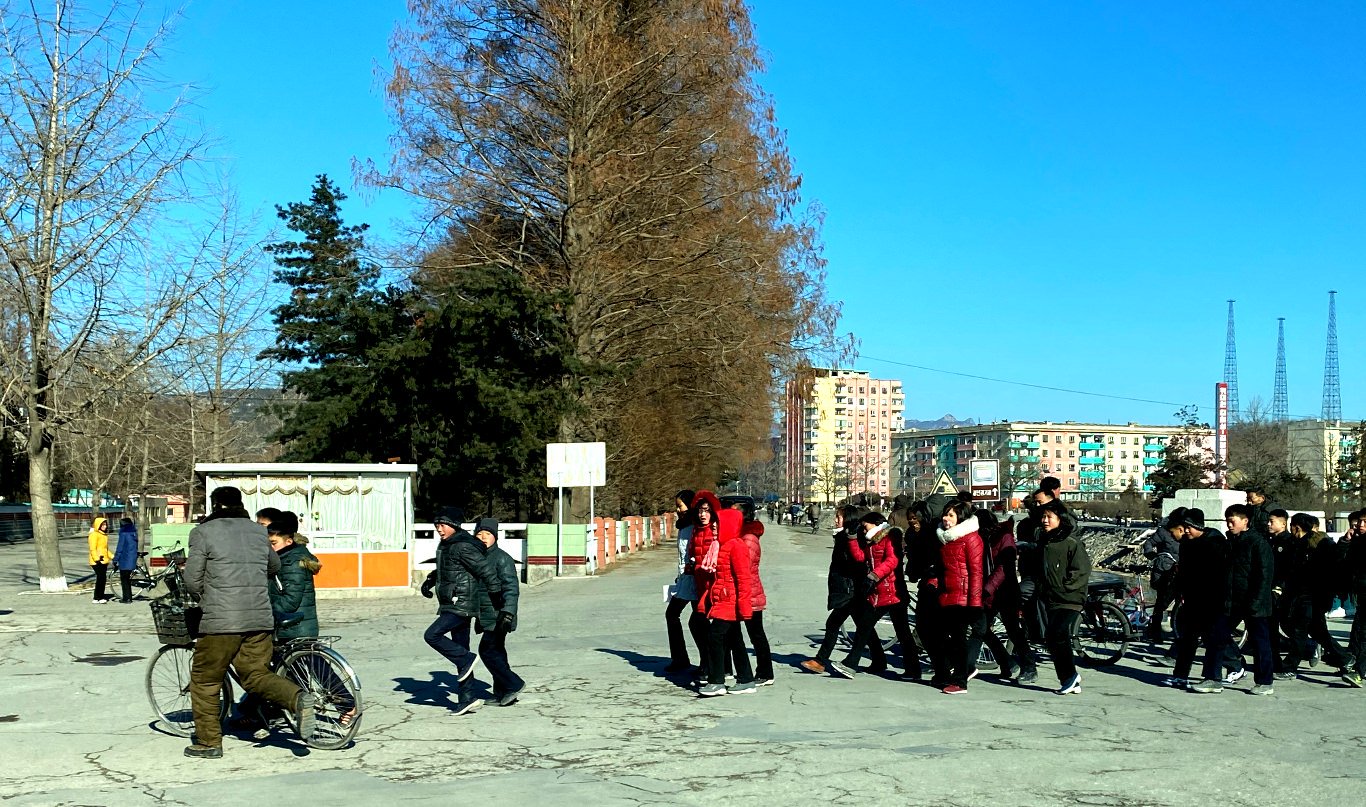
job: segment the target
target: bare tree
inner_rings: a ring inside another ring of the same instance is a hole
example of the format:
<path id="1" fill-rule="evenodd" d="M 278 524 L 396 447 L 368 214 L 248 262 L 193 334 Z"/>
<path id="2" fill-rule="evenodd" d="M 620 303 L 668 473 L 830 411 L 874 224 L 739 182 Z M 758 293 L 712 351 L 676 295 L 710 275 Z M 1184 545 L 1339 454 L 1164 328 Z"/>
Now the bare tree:
<path id="1" fill-rule="evenodd" d="M 14 297 L 20 341 L 6 343 L 6 387 L 14 387 L 25 428 L 33 522 L 40 586 L 44 592 L 66 589 L 50 492 L 54 442 L 65 423 L 91 408 L 107 386 L 116 386 L 142 370 L 179 342 L 196 267 L 171 247 L 157 249 L 158 235 L 175 231 L 177 223 L 166 218 L 171 205 L 187 201 L 186 180 L 205 143 L 179 120 L 183 101 L 174 96 L 162 110 L 150 106 L 153 98 L 166 97 L 151 72 L 166 25 L 143 25 L 139 6 L 114 1 L 104 14 L 90 14 L 63 0 L 56 0 L 49 11 L 9 4 L 0 20 L 0 262 Z M 100 380 L 79 395 L 68 381 L 77 370 Z M 73 393 L 58 404 L 57 389 Z"/>

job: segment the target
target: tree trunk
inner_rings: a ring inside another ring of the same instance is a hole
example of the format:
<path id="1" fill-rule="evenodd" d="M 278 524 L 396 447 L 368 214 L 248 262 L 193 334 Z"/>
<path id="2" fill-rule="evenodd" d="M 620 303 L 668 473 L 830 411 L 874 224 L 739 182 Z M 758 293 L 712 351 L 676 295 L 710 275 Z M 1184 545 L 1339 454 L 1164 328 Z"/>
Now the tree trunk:
<path id="1" fill-rule="evenodd" d="M 36 419 L 30 430 L 29 467 L 31 518 L 41 592 L 64 592 L 68 587 L 60 555 L 57 523 L 51 497 L 52 471 L 52 450 L 51 443 L 43 439 L 43 429 Z"/>

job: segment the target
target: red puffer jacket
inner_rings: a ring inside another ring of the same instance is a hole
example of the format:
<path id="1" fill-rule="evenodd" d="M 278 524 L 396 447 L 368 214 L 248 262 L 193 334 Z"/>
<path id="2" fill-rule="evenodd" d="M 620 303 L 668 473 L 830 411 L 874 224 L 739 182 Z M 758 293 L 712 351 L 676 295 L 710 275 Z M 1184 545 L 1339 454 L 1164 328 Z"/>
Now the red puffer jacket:
<path id="1" fill-rule="evenodd" d="M 878 583 L 866 596 L 868 603 L 875 608 L 893 605 L 901 602 L 897 592 L 895 575 L 900 573 L 898 559 L 892 542 L 886 538 L 886 528 L 883 529 L 882 538 L 866 545 L 856 538 L 849 539 L 849 548 L 851 556 L 858 562 L 865 564 L 873 574 L 878 577 Z"/>
<path id="2" fill-rule="evenodd" d="M 940 528 L 937 532 L 941 543 L 942 585 L 939 595 L 940 605 L 944 607 L 962 606 L 978 608 L 982 607 L 983 577 L 983 543 L 978 532 L 978 522 L 975 517 L 971 517 L 947 530 Z"/>
<path id="3" fill-rule="evenodd" d="M 731 621 L 749 620 L 753 614 L 753 571 L 747 544 L 738 534 L 739 518 L 735 520 L 735 530 L 728 529 L 727 519 L 723 518 L 720 525 L 719 549 L 715 575 L 699 600 L 699 609 L 709 618 Z M 739 511 L 728 511 L 740 517 Z"/>
<path id="4" fill-rule="evenodd" d="M 742 529 L 742 538 L 749 552 L 751 575 L 751 596 L 752 610 L 756 612 L 766 609 L 766 597 L 760 574 L 761 548 L 760 540 L 764 532 L 764 523 L 757 521 L 746 522 Z"/>
<path id="5" fill-rule="evenodd" d="M 714 576 L 712 571 L 702 568 L 703 562 L 717 537 L 718 514 L 723 512 L 716 496 L 710 491 L 702 490 L 695 495 L 692 503 L 693 517 L 693 528 L 687 555 L 686 571 L 693 575 L 696 589 L 699 594 L 709 585 Z M 712 515 L 712 523 L 705 528 L 701 526 L 696 517 L 696 508 L 704 501 L 710 505 Z"/>

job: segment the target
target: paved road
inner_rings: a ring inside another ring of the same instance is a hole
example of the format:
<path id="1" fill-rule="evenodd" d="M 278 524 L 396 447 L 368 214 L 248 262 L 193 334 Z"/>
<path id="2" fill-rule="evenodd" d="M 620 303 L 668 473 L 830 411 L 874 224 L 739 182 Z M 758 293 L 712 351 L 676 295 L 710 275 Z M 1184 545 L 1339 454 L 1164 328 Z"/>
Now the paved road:
<path id="1" fill-rule="evenodd" d="M 187 760 L 179 754 L 185 741 L 153 731 L 142 688 L 145 659 L 156 647 L 146 606 L 90 605 L 87 595 L 33 595 L 32 545 L 0 548 L 0 797 L 8 805 L 257 805 L 286 792 L 315 804 L 445 804 L 497 798 L 499 803 L 687 804 L 802 803 L 969 805 L 1220 805 L 1360 804 L 1366 796 L 1366 692 L 1337 687 L 1326 673 L 1278 686 L 1276 696 L 1258 699 L 1240 690 L 1202 697 L 1156 687 L 1166 670 L 1135 657 L 1108 671 L 1084 671 L 1084 694 L 1059 698 L 1049 691 L 977 680 L 966 697 L 947 697 L 925 686 L 862 675 L 849 682 L 802 673 L 792 666 L 811 651 L 809 637 L 822 618 L 829 539 L 775 526 L 765 538 L 764 574 L 770 602 L 769 630 L 780 665 L 778 683 L 754 696 L 700 700 L 659 673 L 665 659 L 659 586 L 671 577 L 669 551 L 651 551 L 596 579 L 554 581 L 524 593 L 521 626 L 510 642 L 511 658 L 531 686 L 520 704 L 454 717 L 444 696 L 445 664 L 420 640 L 432 606 L 420 597 L 322 602 L 324 625 L 362 676 L 366 706 L 362 735 L 351 749 L 312 752 L 285 738 L 261 744 L 229 737 L 222 761 Z M 65 542 L 71 570 L 80 568 L 84 541 Z M 1043 684 L 1054 685 L 1050 668 L 1043 667 Z"/>

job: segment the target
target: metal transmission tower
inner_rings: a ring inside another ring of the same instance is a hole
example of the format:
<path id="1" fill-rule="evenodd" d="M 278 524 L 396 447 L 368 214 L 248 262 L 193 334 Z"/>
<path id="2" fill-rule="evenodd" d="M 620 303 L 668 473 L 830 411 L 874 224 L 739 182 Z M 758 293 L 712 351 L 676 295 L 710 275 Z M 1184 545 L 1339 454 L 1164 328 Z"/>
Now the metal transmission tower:
<path id="1" fill-rule="evenodd" d="M 1275 368 L 1275 381 L 1272 408 L 1272 421 L 1279 423 L 1288 422 L 1288 389 L 1285 357 L 1284 318 L 1278 318 L 1278 331 L 1277 352 Z"/>
<path id="2" fill-rule="evenodd" d="M 1228 393 L 1228 405 L 1231 421 L 1236 422 L 1240 420 L 1240 412 L 1238 396 L 1237 367 L 1234 315 L 1234 306 L 1235 300 L 1229 299 L 1228 304 L 1228 314 L 1225 361 L 1223 377 L 1223 381 L 1227 384 Z"/>
<path id="3" fill-rule="evenodd" d="M 1322 409 L 1322 418 L 1326 421 L 1340 421 L 1342 416 L 1341 407 L 1340 380 L 1338 357 L 1335 299 L 1336 291 L 1330 291 L 1327 342 L 1326 346 Z"/>

